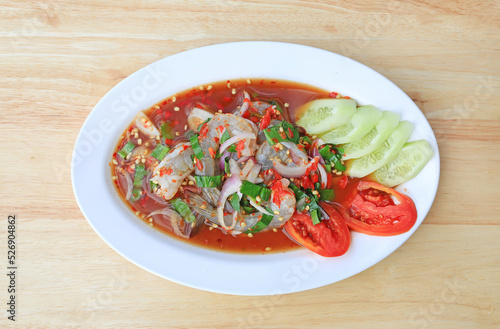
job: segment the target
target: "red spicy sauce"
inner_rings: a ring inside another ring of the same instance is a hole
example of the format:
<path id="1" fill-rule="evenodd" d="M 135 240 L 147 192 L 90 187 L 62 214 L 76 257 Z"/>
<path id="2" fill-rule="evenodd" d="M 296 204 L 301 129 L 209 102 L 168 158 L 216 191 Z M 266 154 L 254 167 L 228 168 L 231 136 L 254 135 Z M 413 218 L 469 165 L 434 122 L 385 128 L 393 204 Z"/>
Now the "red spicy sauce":
<path id="1" fill-rule="evenodd" d="M 184 109 L 186 104 L 193 102 L 199 102 L 205 104 L 215 111 L 231 113 L 239 104 L 239 96 L 244 90 L 262 100 L 275 100 L 285 112 L 283 116 L 287 121 L 295 122 L 296 110 L 302 105 L 312 100 L 329 97 L 329 92 L 321 89 L 304 84 L 289 81 L 262 79 L 251 79 L 250 84 L 246 78 L 228 81 L 221 81 L 196 87 L 176 94 L 159 102 L 144 112 L 157 127 L 167 120 L 171 123 L 172 140 L 166 140 L 167 145 L 172 144 L 179 140 L 183 139 L 183 135 L 189 128 L 187 124 L 187 114 Z M 272 230 L 265 232 L 259 232 L 250 237 L 245 234 L 241 234 L 235 237 L 224 233 L 218 229 L 211 229 L 206 225 L 202 225 L 196 234 L 189 239 L 184 239 L 154 223 L 150 223 L 147 219 L 147 214 L 164 207 L 147 196 L 143 196 L 139 202 L 129 202 L 125 200 L 124 179 L 117 170 L 117 166 L 111 161 L 110 166 L 116 189 L 123 201 L 137 216 L 156 229 L 170 236 L 190 244 L 223 251 L 247 253 L 276 252 L 282 252 L 294 249 L 301 248 L 290 240 L 280 229 L 276 233 Z M 140 132 L 135 135 L 130 133 L 134 127 L 132 123 L 122 135 L 113 154 L 113 159 L 118 159 L 116 154 L 129 140 L 136 144 L 139 139 L 145 141 L 149 138 Z M 336 183 L 341 177 L 333 177 L 336 200 L 342 200 L 352 184 L 343 189 Z M 141 145 L 145 148 L 154 149 L 154 141 L 146 147 L 144 141 Z M 144 165 L 147 169 L 154 164 L 147 161 Z"/>

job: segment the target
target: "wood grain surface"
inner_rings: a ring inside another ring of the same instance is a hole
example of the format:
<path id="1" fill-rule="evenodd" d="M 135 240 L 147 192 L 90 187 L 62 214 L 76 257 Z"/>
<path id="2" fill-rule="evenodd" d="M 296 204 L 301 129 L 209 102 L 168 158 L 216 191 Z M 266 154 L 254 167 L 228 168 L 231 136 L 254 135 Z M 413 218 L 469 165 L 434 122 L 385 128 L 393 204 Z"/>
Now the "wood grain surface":
<path id="1" fill-rule="evenodd" d="M 2 314 L 0 327 L 45 328 L 91 327 L 116 328 L 232 328 L 236 327 L 303 328 L 499 328 L 500 321 L 500 1 L 379 1 L 275 0 L 81 1 L 59 0 L 49 2 L 3 0 L 0 10 L 0 142 L 3 164 L 0 173 L 0 264 L 7 266 L 6 253 L 7 215 L 18 214 L 18 261 L 19 265 L 17 317 L 15 324 Z M 131 264 L 106 245 L 89 226 L 76 204 L 71 185 L 69 161 L 76 136 L 86 117 L 102 96 L 121 80 L 142 67 L 164 57 L 192 48 L 224 42 L 246 40 L 270 40 L 304 44 L 343 54 L 371 67 L 391 79 L 411 97 L 427 117 L 437 137 L 441 154 L 441 178 L 437 198 L 423 225 L 400 249 L 375 266 L 351 278 L 319 289 L 277 297 L 237 297 L 200 291 L 164 280 Z M 7 278 L 3 275 L 0 284 L 2 308 L 7 299 Z"/>

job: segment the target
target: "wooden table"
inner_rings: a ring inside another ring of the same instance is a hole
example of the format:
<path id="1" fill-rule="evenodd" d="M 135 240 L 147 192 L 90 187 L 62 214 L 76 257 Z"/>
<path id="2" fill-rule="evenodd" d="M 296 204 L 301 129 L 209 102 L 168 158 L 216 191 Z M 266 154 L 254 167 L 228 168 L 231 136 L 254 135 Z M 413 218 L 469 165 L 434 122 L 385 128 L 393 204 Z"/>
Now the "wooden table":
<path id="1" fill-rule="evenodd" d="M 272 328 L 492 328 L 500 326 L 500 36 L 499 1 L 462 2 L 451 1 L 398 3 L 390 1 L 280 1 L 274 0 L 162 1 L 77 1 L 57 0 L 48 5 L 43 2 L 5 0 L 0 11 L 0 83 L 2 168 L 0 172 L 1 256 L 6 257 L 7 215 L 18 214 L 18 299 L 16 324 L 24 328 L 106 327 L 115 328 L 147 328 L 156 327 L 201 328 L 259 327 Z M 75 201 L 71 185 L 69 161 L 75 139 L 84 120 L 98 100 L 117 83 L 138 69 L 163 57 L 200 46 L 240 40 L 271 40 L 304 44 L 346 55 L 373 68 L 393 81 L 409 95 L 426 115 L 436 134 L 441 152 L 441 179 L 437 198 L 423 225 L 400 249 L 375 266 L 349 279 L 318 289 L 284 296 L 273 304 L 268 297 L 242 297 L 222 295 L 191 289 L 157 277 L 126 261 L 103 242 L 86 222 Z M 2 305 L 7 301 L 7 280 L 4 275 L 1 281 Z M 0 320 L 0 327 L 12 326 L 4 315 Z"/>

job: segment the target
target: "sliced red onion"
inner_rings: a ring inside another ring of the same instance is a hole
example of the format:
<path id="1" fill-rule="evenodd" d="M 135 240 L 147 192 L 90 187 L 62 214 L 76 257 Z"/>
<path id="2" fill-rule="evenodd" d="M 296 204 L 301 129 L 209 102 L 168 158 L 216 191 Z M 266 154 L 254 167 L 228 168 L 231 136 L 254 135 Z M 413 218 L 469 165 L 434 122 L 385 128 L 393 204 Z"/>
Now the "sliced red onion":
<path id="1" fill-rule="evenodd" d="M 312 157 L 319 157 L 320 159 L 320 163 L 324 165 L 325 164 L 324 160 L 321 156 L 317 147 L 312 147 L 310 152 Z"/>
<path id="2" fill-rule="evenodd" d="M 301 159 L 296 155 L 295 154 L 293 151 L 290 151 L 290 155 L 293 162 L 294 163 L 299 166 L 303 166 L 304 164 L 302 160 L 303 159 Z"/>
<path id="3" fill-rule="evenodd" d="M 130 200 L 133 190 L 133 182 L 131 177 L 127 171 L 126 173 L 125 169 L 122 173 L 126 181 L 127 185 L 127 192 L 125 198 L 126 200 Z"/>
<path id="4" fill-rule="evenodd" d="M 296 167 L 290 167 L 285 165 L 278 161 L 276 157 L 273 161 L 273 163 L 274 169 L 281 175 L 284 177 L 291 178 L 297 178 L 301 177 L 305 175 L 309 167 L 313 165 L 314 163 L 318 163 L 319 159 L 317 157 L 313 159 L 306 166 Z"/>
<path id="5" fill-rule="evenodd" d="M 201 192 L 201 188 L 197 186 L 182 186 L 183 189 L 189 191 L 196 193 L 196 194 L 200 194 Z"/>
<path id="6" fill-rule="evenodd" d="M 241 106 L 237 107 L 232 113 L 241 117 L 248 109 L 251 103 L 250 100 L 250 95 L 245 91 L 244 90 L 242 98 L 243 96 L 243 98 Z M 248 101 L 245 100 L 249 99 L 248 100 Z M 241 97 L 240 98 L 241 100 Z"/>
<path id="7" fill-rule="evenodd" d="M 222 152 L 231 145 L 240 141 L 240 140 L 251 139 L 256 139 L 256 137 L 254 133 L 242 133 L 230 138 L 226 141 L 220 146 L 219 152 Z"/>
<path id="8" fill-rule="evenodd" d="M 315 147 L 318 148 L 323 145 L 326 144 L 325 141 L 320 138 L 318 138 L 313 142 L 313 146 L 317 146 Z"/>
<path id="9" fill-rule="evenodd" d="M 152 176 L 153 176 L 151 172 L 145 179 L 143 179 L 142 187 L 148 197 L 149 197 L 158 203 L 167 205 L 169 203 L 162 197 L 151 191 L 151 187 L 150 182 Z"/>
<path id="10" fill-rule="evenodd" d="M 239 180 L 238 175 L 232 174 L 225 182 L 222 188 L 221 194 L 217 203 L 217 215 L 219 223 L 224 229 L 229 230 L 233 229 L 236 224 L 236 220 L 233 220 L 232 226 L 226 226 L 224 219 L 224 207 L 227 199 L 231 195 L 239 191 L 242 184 L 240 178 Z"/>
<path id="11" fill-rule="evenodd" d="M 256 183 L 257 178 L 259 178 L 258 175 L 259 174 L 262 167 L 262 165 L 257 163 L 251 168 L 251 169 L 246 178 L 247 180 L 248 181 L 252 183 Z"/>
<path id="12" fill-rule="evenodd" d="M 321 183 L 321 187 L 322 189 L 326 188 L 328 180 L 327 174 L 325 169 L 322 164 L 318 164 L 318 169 L 320 173 Z"/>
<path id="13" fill-rule="evenodd" d="M 304 165 L 308 162 L 308 158 L 307 154 L 303 151 L 299 149 L 299 148 L 296 143 L 290 142 L 282 142 L 280 143 L 287 147 L 290 151 L 292 158 L 296 164 L 300 165 Z M 300 162 L 293 159 L 294 155 L 299 158 L 302 161 Z"/>
<path id="14" fill-rule="evenodd" d="M 177 235 L 184 238 L 189 239 L 191 232 L 191 228 L 192 230 L 191 224 L 187 224 L 186 228 L 187 228 L 186 233 L 182 232 L 180 226 L 182 218 L 179 214 L 167 207 L 153 212 L 148 215 L 148 217 L 152 217 L 156 215 L 162 215 L 169 221 L 163 222 L 159 225 L 171 230 Z"/>
<path id="15" fill-rule="evenodd" d="M 219 166 L 221 171 L 224 172 L 225 168 L 225 159 L 230 156 L 230 152 L 226 151 L 225 150 L 219 160 Z"/>
<path id="16" fill-rule="evenodd" d="M 264 182 L 264 179 L 260 177 L 257 177 L 254 183 L 259 184 Z"/>

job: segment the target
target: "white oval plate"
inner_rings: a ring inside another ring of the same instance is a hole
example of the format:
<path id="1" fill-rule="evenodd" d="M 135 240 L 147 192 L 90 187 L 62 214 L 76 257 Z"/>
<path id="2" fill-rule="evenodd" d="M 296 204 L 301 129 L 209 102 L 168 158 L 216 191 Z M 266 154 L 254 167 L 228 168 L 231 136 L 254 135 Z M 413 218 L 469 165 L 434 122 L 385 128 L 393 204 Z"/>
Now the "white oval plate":
<path id="1" fill-rule="evenodd" d="M 75 196 L 83 214 L 100 237 L 117 252 L 133 263 L 163 278 L 192 287 L 214 292 L 241 295 L 267 295 L 297 292 L 319 287 L 350 277 L 370 267 L 388 256 L 406 241 L 422 223 L 432 204 L 438 187 L 440 164 L 438 148 L 432 129 L 423 114 L 408 96 L 392 82 L 373 70 L 353 60 L 334 53 L 301 45 L 273 42 L 237 42 L 198 48 L 167 57 L 143 68 L 126 78 L 105 95 L 94 108 L 83 125 L 75 143 L 72 162 L 72 180 Z M 352 232 L 352 243 L 346 255 L 335 258 L 323 258 L 305 249 L 290 252 L 264 255 L 231 254 L 200 248 L 164 235 L 151 228 L 129 211 L 116 194 L 112 185 L 108 163 L 119 136 L 137 113 L 178 92 L 206 83 L 236 78 L 271 78 L 301 82 L 350 96 L 362 104 L 373 104 L 381 109 L 400 113 L 402 119 L 416 124 L 411 139 L 427 139 L 434 151 L 434 156 L 417 178 L 397 188 L 413 198 L 418 211 L 418 220 L 410 231 L 402 235 L 390 237 L 375 237 Z"/>

